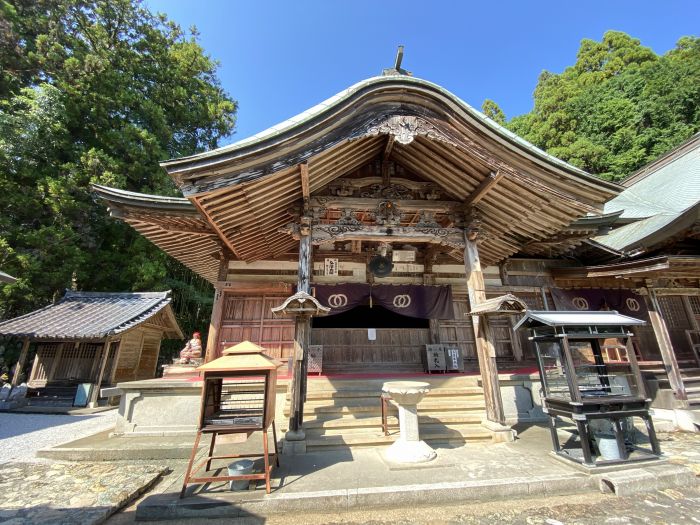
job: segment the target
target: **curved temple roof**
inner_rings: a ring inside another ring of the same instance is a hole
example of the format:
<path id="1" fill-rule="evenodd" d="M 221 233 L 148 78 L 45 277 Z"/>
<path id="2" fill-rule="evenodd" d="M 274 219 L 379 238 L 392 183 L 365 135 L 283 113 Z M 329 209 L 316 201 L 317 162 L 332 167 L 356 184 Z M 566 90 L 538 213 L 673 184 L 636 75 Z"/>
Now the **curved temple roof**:
<path id="1" fill-rule="evenodd" d="M 153 201 L 157 213 L 139 196 L 102 187 L 96 189 L 123 218 L 151 240 L 211 281 L 215 278 L 216 259 L 211 254 L 218 241 L 238 259 L 246 261 L 275 258 L 294 250 L 298 242 L 279 229 L 292 221 L 305 192 L 312 195 L 334 180 L 375 161 L 390 160 L 429 182 L 435 183 L 454 201 L 477 210 L 481 221 L 480 253 L 485 264 L 492 264 L 520 251 L 552 250 L 551 242 L 573 222 L 589 213 L 600 213 L 605 202 L 620 192 L 619 185 L 602 181 L 546 153 L 508 131 L 440 86 L 417 78 L 402 75 L 371 78 L 358 83 L 305 112 L 252 137 L 215 150 L 162 163 L 193 206 L 172 199 Z M 179 214 L 193 219 L 198 211 L 197 228 L 202 229 L 197 251 L 210 257 L 205 263 L 185 254 L 175 245 L 195 241 L 191 235 L 178 241 L 154 215 Z M 198 247 L 206 234 L 210 245 Z"/>

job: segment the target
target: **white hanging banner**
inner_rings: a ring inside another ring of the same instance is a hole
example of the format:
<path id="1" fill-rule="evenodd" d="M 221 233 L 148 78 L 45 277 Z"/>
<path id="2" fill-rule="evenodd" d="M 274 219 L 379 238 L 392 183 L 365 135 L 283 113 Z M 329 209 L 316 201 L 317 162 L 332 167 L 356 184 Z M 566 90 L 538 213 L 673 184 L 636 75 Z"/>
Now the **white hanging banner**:
<path id="1" fill-rule="evenodd" d="M 376 329 L 374 328 L 368 328 L 368 339 L 369 341 L 373 341 L 376 340 Z"/>
<path id="2" fill-rule="evenodd" d="M 324 276 L 338 276 L 338 258 L 325 258 L 324 265 Z"/>

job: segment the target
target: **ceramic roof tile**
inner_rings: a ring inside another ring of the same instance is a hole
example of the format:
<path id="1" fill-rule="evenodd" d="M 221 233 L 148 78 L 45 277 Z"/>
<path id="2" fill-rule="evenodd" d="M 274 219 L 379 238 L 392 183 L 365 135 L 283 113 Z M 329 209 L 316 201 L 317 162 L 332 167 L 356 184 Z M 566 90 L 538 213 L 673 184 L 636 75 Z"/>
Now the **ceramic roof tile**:
<path id="1" fill-rule="evenodd" d="M 623 251 L 642 244 L 650 237 L 686 214 L 700 203 L 700 141 L 695 140 L 698 144 L 686 151 L 681 150 L 686 144 L 680 146 L 678 156 L 661 165 L 658 169 L 654 169 L 626 189 L 622 193 L 605 204 L 604 213 L 622 212 L 621 218 L 636 221 L 617 228 L 605 235 L 594 237 L 595 242 L 619 251 Z"/>
<path id="2" fill-rule="evenodd" d="M 11 335 L 23 337 L 67 339 L 100 339 L 121 333 L 145 321 L 171 303 L 169 292 L 124 293 L 75 292 L 67 291 L 64 297 L 57 303 L 16 318 L 5 321 L 0 323 L 0 335 Z"/>

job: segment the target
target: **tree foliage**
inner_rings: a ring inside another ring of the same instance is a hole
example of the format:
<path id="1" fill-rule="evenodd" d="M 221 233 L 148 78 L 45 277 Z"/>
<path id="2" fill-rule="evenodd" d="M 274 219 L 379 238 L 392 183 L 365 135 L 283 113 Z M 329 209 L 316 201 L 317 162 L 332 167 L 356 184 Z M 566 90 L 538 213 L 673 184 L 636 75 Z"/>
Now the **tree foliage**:
<path id="1" fill-rule="evenodd" d="M 216 147 L 219 140 L 232 132 L 235 122 L 236 103 L 222 90 L 217 77 L 217 64 L 199 46 L 195 29 L 187 33 L 163 15 L 154 15 L 136 0 L 0 0 L 0 235 L 0 268 L 20 278 L 17 283 L 0 288 L 0 317 L 13 316 L 37 308 L 60 296 L 65 288 L 108 291 L 173 289 L 181 312 L 200 312 L 185 324 L 186 331 L 208 322 L 211 290 L 208 285 L 121 222 L 109 218 L 103 202 L 94 202 L 89 184 L 96 183 L 142 192 L 176 195 L 175 187 L 157 162 Z"/>
<path id="2" fill-rule="evenodd" d="M 700 130 L 700 37 L 682 37 L 675 48 L 661 57 L 638 41 L 623 32 L 608 31 L 600 42 L 583 39 L 575 63 L 559 75 L 545 71 L 540 76 L 534 95 L 534 109 L 529 113 L 513 118 L 507 125 L 514 132 L 552 154 L 605 179 L 618 180 L 677 145 Z"/>

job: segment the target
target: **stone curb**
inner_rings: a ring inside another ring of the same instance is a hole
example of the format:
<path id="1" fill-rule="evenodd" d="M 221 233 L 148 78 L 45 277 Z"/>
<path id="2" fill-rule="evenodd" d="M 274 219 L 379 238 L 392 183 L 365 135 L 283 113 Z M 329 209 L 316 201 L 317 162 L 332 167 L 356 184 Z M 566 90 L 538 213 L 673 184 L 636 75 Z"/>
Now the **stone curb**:
<path id="1" fill-rule="evenodd" d="M 689 468 L 679 465 L 661 465 L 642 468 L 638 468 L 603 474 L 598 476 L 600 491 L 606 493 L 613 493 L 621 497 L 670 488 L 690 487 L 698 483 L 695 473 Z"/>
<path id="2" fill-rule="evenodd" d="M 116 448 L 110 449 L 82 448 L 61 447 L 57 447 L 47 448 L 36 451 L 35 456 L 41 458 L 63 461 L 88 462 L 95 461 L 112 461 L 135 460 L 144 460 L 155 461 L 167 459 L 188 459 L 192 450 L 192 446 L 182 447 L 165 447 L 157 449 L 153 448 L 133 449 Z"/>
<path id="3" fill-rule="evenodd" d="M 467 481 L 337 490 L 295 493 L 274 493 L 268 496 L 262 491 L 247 493 L 219 493 L 212 497 L 201 495 L 190 496 L 181 500 L 174 493 L 149 496 L 137 506 L 136 521 L 148 521 L 189 518 L 214 518 L 262 516 L 269 514 L 298 511 L 311 512 L 343 511 L 360 509 L 425 505 L 454 504 L 477 500 L 484 501 L 497 499 L 549 495 L 574 494 L 598 489 L 598 480 L 593 477 L 580 474 L 549 476 L 480 481 Z"/>

